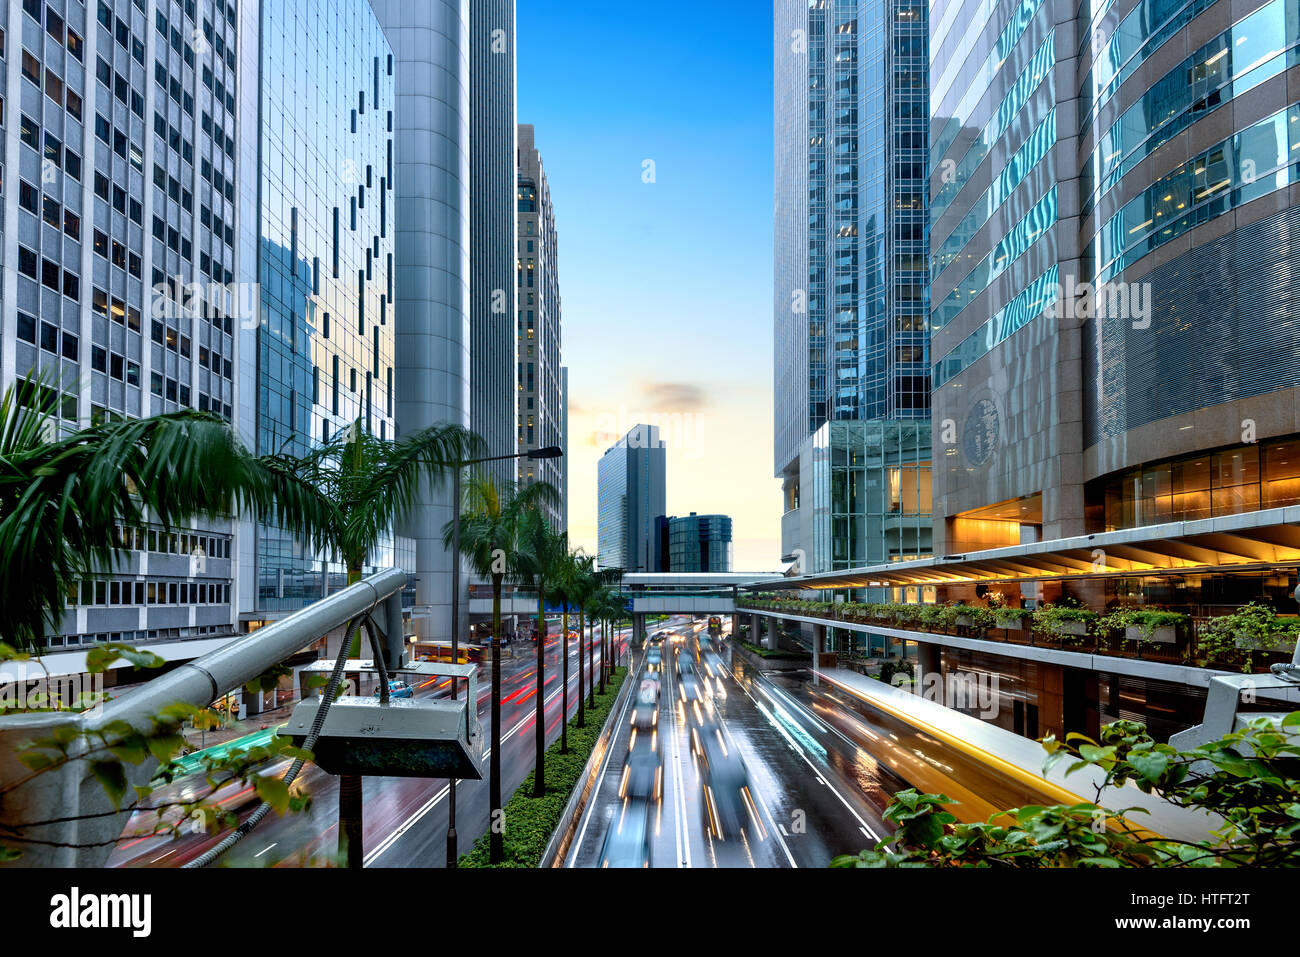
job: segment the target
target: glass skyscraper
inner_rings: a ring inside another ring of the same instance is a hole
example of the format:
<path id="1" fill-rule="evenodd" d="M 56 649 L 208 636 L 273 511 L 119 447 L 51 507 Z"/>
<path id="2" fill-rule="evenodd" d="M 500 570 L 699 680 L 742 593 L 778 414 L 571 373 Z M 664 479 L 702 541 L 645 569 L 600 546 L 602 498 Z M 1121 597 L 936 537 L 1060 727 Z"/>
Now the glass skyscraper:
<path id="1" fill-rule="evenodd" d="M 666 571 L 680 573 L 730 572 L 732 568 L 732 520 L 729 516 L 717 514 L 701 515 L 692 512 L 689 516 L 672 516 L 665 521 L 668 540 Z"/>
<path id="2" fill-rule="evenodd" d="M 260 148 L 255 213 L 260 314 L 255 337 L 257 422 L 256 447 L 261 454 L 283 451 L 299 454 L 355 421 L 380 438 L 394 437 L 394 181 L 393 158 L 394 64 L 391 48 L 366 0 L 303 3 L 299 0 L 263 0 L 260 29 Z M 316 556 L 276 528 L 263 526 L 257 534 L 257 611 L 272 612 L 294 610 L 325 594 L 325 570 Z M 392 564 L 391 550 L 371 557 L 375 565 Z M 336 588 L 343 580 L 343 568 L 333 568 Z"/>
<path id="3" fill-rule="evenodd" d="M 471 217 L 470 300 L 472 337 L 471 350 L 471 428 L 485 439 L 490 455 L 510 455 L 519 450 L 515 428 L 517 339 L 515 321 L 517 309 L 516 269 L 516 164 L 520 149 L 516 136 L 515 0 L 478 0 L 470 6 L 470 209 Z M 515 468 L 510 461 L 486 464 L 500 484 L 515 480 Z"/>
<path id="4" fill-rule="evenodd" d="M 517 260 L 518 335 L 517 384 L 517 440 L 520 451 L 567 444 L 565 419 L 567 377 L 562 374 L 562 314 L 558 272 L 558 240 L 553 202 L 540 154 L 535 147 L 534 126 L 521 123 L 518 134 L 519 152 L 517 179 L 518 248 Z M 563 459 L 519 460 L 517 477 L 520 485 L 545 480 L 555 488 L 561 498 L 549 511 L 553 528 L 566 530 L 566 472 Z"/>
<path id="5" fill-rule="evenodd" d="M 641 424 L 636 426 L 604 453 L 598 464 L 598 564 L 603 568 L 619 568 L 626 572 L 656 572 L 661 570 L 662 555 L 661 528 L 666 508 L 666 448 L 659 435 L 659 427 Z"/>
<path id="6" fill-rule="evenodd" d="M 775 373 L 776 476 L 783 481 L 782 555 L 807 572 L 920 556 L 930 552 L 928 286 L 926 159 L 928 142 L 927 7 L 918 0 L 861 0 L 812 3 L 782 0 L 775 7 L 776 132 Z"/>

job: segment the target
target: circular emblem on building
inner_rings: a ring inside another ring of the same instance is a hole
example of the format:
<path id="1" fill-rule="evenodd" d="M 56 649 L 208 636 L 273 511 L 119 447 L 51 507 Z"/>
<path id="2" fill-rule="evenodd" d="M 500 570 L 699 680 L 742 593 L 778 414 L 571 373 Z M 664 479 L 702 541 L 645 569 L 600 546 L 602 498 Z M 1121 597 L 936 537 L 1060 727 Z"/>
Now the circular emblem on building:
<path id="1" fill-rule="evenodd" d="M 997 446 L 1000 432 L 1000 421 L 996 406 L 989 399 L 980 399 L 973 407 L 967 417 L 963 428 L 962 445 L 965 456 L 972 465 L 979 466 L 986 463 Z"/>

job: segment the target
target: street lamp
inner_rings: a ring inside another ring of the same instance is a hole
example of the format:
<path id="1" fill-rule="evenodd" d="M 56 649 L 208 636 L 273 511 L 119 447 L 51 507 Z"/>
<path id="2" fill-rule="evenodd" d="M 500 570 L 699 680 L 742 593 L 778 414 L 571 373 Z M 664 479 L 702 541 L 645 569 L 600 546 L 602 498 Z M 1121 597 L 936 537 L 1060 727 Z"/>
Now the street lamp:
<path id="1" fill-rule="evenodd" d="M 562 457 L 564 452 L 560 446 L 550 446 L 519 453 L 485 457 L 457 462 L 454 469 L 453 490 L 454 513 L 453 521 L 452 616 L 451 632 L 452 636 L 451 658 L 453 663 L 458 663 L 459 653 L 458 631 L 459 627 L 460 536 L 459 529 L 461 502 L 461 476 L 464 469 L 470 466 L 489 462 L 518 459 L 541 460 Z M 501 807 L 500 783 L 501 777 L 500 752 L 500 674 L 499 647 L 494 647 L 492 657 L 492 678 L 491 709 L 492 741 L 490 755 L 489 783 L 490 789 L 490 827 L 498 825 L 492 814 Z M 455 868 L 458 858 L 456 823 L 456 778 L 449 779 L 449 823 L 447 835 L 447 867 Z M 458 693 L 458 681 L 452 678 L 452 699 L 456 700 Z M 493 635 L 493 641 L 499 643 L 499 635 Z"/>

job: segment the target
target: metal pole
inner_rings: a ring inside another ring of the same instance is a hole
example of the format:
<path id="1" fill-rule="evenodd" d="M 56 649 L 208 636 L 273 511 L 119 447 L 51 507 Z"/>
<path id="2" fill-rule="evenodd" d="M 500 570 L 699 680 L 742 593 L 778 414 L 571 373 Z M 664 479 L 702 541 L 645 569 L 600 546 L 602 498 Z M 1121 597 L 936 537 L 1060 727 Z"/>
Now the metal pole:
<path id="1" fill-rule="evenodd" d="M 452 651 L 452 663 L 458 664 L 459 585 L 460 553 L 460 540 L 459 527 L 461 496 L 461 463 L 457 463 L 454 473 L 453 486 L 453 538 L 452 599 L 451 603 L 452 615 L 451 631 Z M 449 820 L 447 836 L 447 867 L 455 868 L 457 864 L 456 797 L 456 778 L 449 779 Z M 453 676 L 451 694 L 453 702 L 458 697 L 458 681 Z"/>

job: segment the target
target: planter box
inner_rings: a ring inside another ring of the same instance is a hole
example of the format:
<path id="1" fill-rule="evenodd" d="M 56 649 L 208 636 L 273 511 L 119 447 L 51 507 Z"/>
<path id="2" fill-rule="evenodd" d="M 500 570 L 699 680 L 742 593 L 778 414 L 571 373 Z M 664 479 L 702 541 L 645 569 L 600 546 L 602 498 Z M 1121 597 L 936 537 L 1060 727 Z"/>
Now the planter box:
<path id="1" fill-rule="evenodd" d="M 1024 619 L 1020 617 L 1011 617 L 1009 618 L 1000 618 L 995 620 L 996 627 L 1008 630 L 1022 630 Z"/>
<path id="2" fill-rule="evenodd" d="M 1265 650 L 1276 653 L 1285 654 L 1294 654 L 1296 647 L 1295 639 L 1266 648 L 1253 638 L 1239 632 L 1235 637 L 1234 642 L 1235 647 L 1242 649 L 1259 650 Z"/>
<path id="3" fill-rule="evenodd" d="M 1148 640 L 1156 643 L 1167 644 L 1176 644 L 1176 630 L 1174 626 L 1159 626 L 1153 629 L 1151 636 Z M 1126 628 L 1125 636 L 1126 640 L 1141 640 L 1143 636 L 1141 626 L 1131 625 Z"/>
<path id="4" fill-rule="evenodd" d="M 959 615 L 956 619 L 956 624 L 960 626 L 968 627 L 972 626 L 973 622 L 969 616 L 963 615 Z"/>
<path id="5" fill-rule="evenodd" d="M 1088 622 L 1084 621 L 1064 620 L 1057 623 L 1059 634 L 1063 635 L 1086 636 L 1088 632 Z"/>

